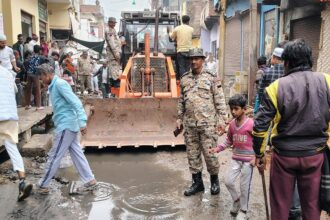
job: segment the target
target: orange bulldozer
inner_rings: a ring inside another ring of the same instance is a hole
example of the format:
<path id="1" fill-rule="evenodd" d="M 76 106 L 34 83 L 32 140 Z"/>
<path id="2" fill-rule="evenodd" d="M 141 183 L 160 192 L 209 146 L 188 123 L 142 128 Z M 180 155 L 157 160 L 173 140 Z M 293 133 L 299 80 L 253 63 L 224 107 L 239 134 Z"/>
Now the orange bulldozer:
<path id="1" fill-rule="evenodd" d="M 183 135 L 174 138 L 173 131 L 176 127 L 177 105 L 179 93 L 179 87 L 175 77 L 175 73 L 171 57 L 158 52 L 158 22 L 156 18 L 156 29 L 154 51 L 151 53 L 150 44 L 150 33 L 144 33 L 144 51 L 131 56 L 128 60 L 120 79 L 120 85 L 118 98 L 101 99 L 97 98 L 87 98 L 84 100 L 85 108 L 90 116 L 88 123 L 88 133 L 82 137 L 82 145 L 85 147 L 95 147 L 99 148 L 110 147 L 115 147 L 119 148 L 129 146 L 137 147 L 144 146 L 150 146 L 155 148 L 158 146 L 171 146 L 184 145 Z M 156 14 L 160 12 L 156 11 Z"/>

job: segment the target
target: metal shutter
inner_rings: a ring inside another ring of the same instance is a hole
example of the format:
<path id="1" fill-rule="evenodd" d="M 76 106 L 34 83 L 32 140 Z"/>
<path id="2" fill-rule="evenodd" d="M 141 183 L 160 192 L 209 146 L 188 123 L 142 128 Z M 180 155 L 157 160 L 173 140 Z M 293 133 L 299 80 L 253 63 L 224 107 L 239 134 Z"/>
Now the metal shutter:
<path id="1" fill-rule="evenodd" d="M 243 18 L 243 62 L 243 67 L 244 75 L 242 72 L 241 77 L 241 93 L 246 95 L 247 97 L 248 91 L 248 73 L 250 66 L 249 59 L 250 39 L 250 15 L 248 12 Z"/>
<path id="2" fill-rule="evenodd" d="M 241 52 L 241 22 L 239 18 L 235 17 L 227 21 L 226 22 L 225 44 L 224 75 L 224 90 L 227 101 L 236 91 L 237 93 L 237 83 L 240 84 L 239 87 L 240 93 L 247 95 L 247 86 L 248 80 L 247 73 L 249 69 L 249 46 L 250 24 L 250 17 L 248 12 L 242 17 L 243 39 L 243 49 Z M 242 70 L 241 68 L 241 53 L 243 53 L 243 57 Z M 238 82 L 238 77 L 240 82 Z"/>
<path id="3" fill-rule="evenodd" d="M 316 70 L 319 50 L 320 33 L 321 27 L 321 19 L 320 15 L 318 16 L 309 17 L 297 20 L 291 21 L 291 40 L 300 38 L 304 39 L 306 43 L 310 46 L 312 50 L 313 60 L 313 70 Z"/>
<path id="4" fill-rule="evenodd" d="M 224 87 L 223 85 L 225 95 L 227 101 L 230 96 L 230 92 L 231 88 L 230 87 L 234 84 L 235 80 L 235 72 L 240 70 L 240 51 L 241 47 L 240 43 L 241 31 L 241 24 L 240 20 L 236 17 L 235 17 L 230 20 L 226 21 L 225 43 L 224 56 Z"/>

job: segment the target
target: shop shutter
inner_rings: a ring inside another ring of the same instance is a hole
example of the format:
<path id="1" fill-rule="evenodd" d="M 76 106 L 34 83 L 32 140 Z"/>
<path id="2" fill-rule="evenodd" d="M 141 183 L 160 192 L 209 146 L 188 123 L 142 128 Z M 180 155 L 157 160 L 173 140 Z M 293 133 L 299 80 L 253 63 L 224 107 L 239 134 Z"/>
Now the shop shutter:
<path id="1" fill-rule="evenodd" d="M 237 16 L 227 21 L 226 22 L 225 47 L 224 70 L 225 70 L 224 79 L 224 90 L 227 101 L 230 96 L 234 94 L 236 89 L 235 84 L 237 84 L 237 77 L 241 78 L 240 79 L 240 90 L 242 94 L 247 94 L 247 74 L 249 67 L 249 39 L 250 27 L 249 12 L 242 16 L 243 34 L 243 48 L 241 48 L 241 21 Z M 241 69 L 241 51 L 243 54 L 243 69 Z M 240 50 L 243 49 L 243 51 Z"/>
<path id="2" fill-rule="evenodd" d="M 291 40 L 300 38 L 304 39 L 306 43 L 310 46 L 312 50 L 313 60 L 313 70 L 316 70 L 319 50 L 320 33 L 321 27 L 321 19 L 320 15 L 318 16 L 309 17 L 297 20 L 291 21 Z"/>
<path id="3" fill-rule="evenodd" d="M 234 17 L 227 21 L 226 22 L 225 42 L 224 57 L 224 87 L 223 85 L 225 95 L 227 100 L 229 99 L 231 92 L 231 88 L 233 85 L 235 81 L 235 72 L 240 71 L 240 54 L 241 46 L 240 42 L 241 34 L 241 21 L 236 17 Z"/>
<path id="4" fill-rule="evenodd" d="M 41 21 L 39 21 L 39 32 L 44 33 L 45 35 L 46 31 L 46 23 Z"/>
<path id="5" fill-rule="evenodd" d="M 242 23 L 243 21 L 243 71 L 241 74 L 241 93 L 247 95 L 248 93 L 248 73 L 250 65 L 249 60 L 250 39 L 250 15 L 248 12 L 243 18 Z"/>
<path id="6" fill-rule="evenodd" d="M 21 22 L 31 25 L 32 25 L 32 16 L 24 12 L 21 12 Z"/>

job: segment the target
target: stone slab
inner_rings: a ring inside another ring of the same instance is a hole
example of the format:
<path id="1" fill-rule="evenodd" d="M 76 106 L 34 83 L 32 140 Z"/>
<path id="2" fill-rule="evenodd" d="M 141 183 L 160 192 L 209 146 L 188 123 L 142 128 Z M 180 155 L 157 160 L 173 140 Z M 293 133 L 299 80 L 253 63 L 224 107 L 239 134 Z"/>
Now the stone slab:
<path id="1" fill-rule="evenodd" d="M 50 134 L 37 134 L 33 135 L 29 142 L 24 145 L 23 146 L 21 150 L 22 155 L 26 157 L 46 156 L 48 152 L 52 145 L 52 137 L 54 137 Z"/>
<path id="2" fill-rule="evenodd" d="M 19 133 L 22 133 L 30 129 L 35 125 L 39 123 L 52 115 L 52 107 L 45 107 L 45 109 L 43 110 L 36 111 L 34 107 L 26 111 L 24 108 L 18 108 L 19 124 Z"/>

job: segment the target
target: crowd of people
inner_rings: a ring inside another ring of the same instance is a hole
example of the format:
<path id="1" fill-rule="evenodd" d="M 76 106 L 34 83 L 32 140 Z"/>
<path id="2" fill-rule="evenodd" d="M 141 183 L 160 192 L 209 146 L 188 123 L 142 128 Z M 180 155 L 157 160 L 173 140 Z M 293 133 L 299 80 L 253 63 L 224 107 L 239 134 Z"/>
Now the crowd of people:
<path id="1" fill-rule="evenodd" d="M 88 94 L 93 93 L 101 95 L 105 98 L 116 96 L 111 92 L 110 85 L 114 87 L 118 87 L 118 72 L 115 77 L 104 66 L 108 66 L 108 62 L 106 59 L 98 60 L 89 55 L 87 50 L 82 52 L 81 56 L 77 59 L 73 59 L 73 52 L 64 52 L 63 48 L 59 48 L 57 42 L 47 42 L 44 37 L 38 38 L 37 34 L 32 34 L 32 37 L 28 37 L 24 40 L 23 34 L 17 35 L 17 42 L 10 46 L 7 45 L 7 40 L 5 35 L 0 35 L 0 65 L 10 71 L 15 79 L 18 92 L 16 96 L 18 106 L 22 106 L 29 110 L 34 105 L 37 111 L 44 109 L 44 106 L 51 105 L 49 98 L 48 87 L 41 82 L 36 76 L 36 68 L 44 63 L 48 63 L 53 67 L 55 75 L 60 77 L 68 82 L 77 94 Z M 106 74 L 100 74 L 100 71 L 106 70 Z M 106 82 L 101 78 L 107 78 Z"/>
<path id="2" fill-rule="evenodd" d="M 192 44 L 191 29 L 188 25 L 190 20 L 186 16 L 182 25 L 177 27 L 169 36 L 177 42 L 177 47 L 182 50 L 177 59 L 181 91 L 178 107 L 177 130 L 185 129 L 184 133 L 189 169 L 192 175 L 192 184 L 184 192 L 184 196 L 191 196 L 199 192 L 204 191 L 202 154 L 210 177 L 210 195 L 217 195 L 220 191 L 218 174 L 220 165 L 217 158 L 214 154 L 222 151 L 229 147 L 233 147 L 231 166 L 226 175 L 224 182 L 233 200 L 230 212 L 239 220 L 248 219 L 249 199 L 253 169 L 255 165 L 263 177 L 266 166 L 265 152 L 267 145 L 272 151 L 271 157 L 270 186 L 269 190 L 271 215 L 271 220 L 304 219 L 320 220 L 321 207 L 329 213 L 329 207 L 329 199 L 321 200 L 325 195 L 321 196 L 320 191 L 327 193 L 329 174 L 320 168 L 325 165 L 329 149 L 327 145 L 330 116 L 329 110 L 330 106 L 329 93 L 330 79 L 328 75 L 311 71 L 313 66 L 311 49 L 302 39 L 282 42 L 275 48 L 269 61 L 264 57 L 258 58 L 258 69 L 255 89 L 257 94 L 255 100 L 254 119 L 246 117 L 247 103 L 245 97 L 239 94 L 230 98 L 228 102 L 233 119 L 227 121 L 225 100 L 221 81 L 217 76 L 218 71 L 216 62 L 210 54 L 206 57 L 201 49 L 187 49 Z M 226 140 L 217 146 L 218 137 L 223 133 L 225 125 L 229 124 Z M 240 191 L 236 189 L 236 182 L 239 178 Z M 186 62 L 190 62 L 190 70 L 185 69 Z M 321 183 L 321 176 L 326 179 Z"/>
<path id="3" fill-rule="evenodd" d="M 206 57 L 200 49 L 193 49 L 188 53 L 192 69 L 181 76 L 181 93 L 178 106 L 177 129 L 183 127 L 189 166 L 192 177 L 192 185 L 184 192 L 184 196 L 190 196 L 199 192 L 204 191 L 202 154 L 204 158 L 210 177 L 210 191 L 213 196 L 220 192 L 218 173 L 219 169 L 218 159 L 214 155 L 232 146 L 232 156 L 231 167 L 227 170 L 224 182 L 231 195 L 233 202 L 229 213 L 236 215 L 236 219 L 243 220 L 248 219 L 249 197 L 251 190 L 253 167 L 256 166 L 262 176 L 266 167 L 265 147 L 270 147 L 271 151 L 270 188 L 269 186 L 271 220 L 308 219 L 316 220 L 320 219 L 321 207 L 329 213 L 329 199 L 319 192 L 327 193 L 329 186 L 327 179 L 329 175 L 322 167 L 328 162 L 329 148 L 327 144 L 329 137 L 328 133 L 330 118 L 329 108 L 330 104 L 329 96 L 330 78 L 327 74 L 312 72 L 312 59 L 311 48 L 301 39 L 280 43 L 274 50 L 268 66 L 265 57 L 258 58 L 260 76 L 258 80 L 257 91 L 258 102 L 256 102 L 254 119 L 246 117 L 247 102 L 244 96 L 237 94 L 230 98 L 228 103 L 233 119 L 227 120 L 225 116 L 226 112 L 225 100 L 220 79 L 211 71 L 204 67 Z M 217 146 L 217 140 L 227 123 L 229 126 L 226 140 Z M 237 191 L 235 182 L 239 179 L 240 187 Z M 325 178 L 322 183 L 320 178 Z"/>
<path id="4" fill-rule="evenodd" d="M 84 110 L 82 103 L 76 95 L 73 87 L 77 82 L 81 84 L 80 88 L 83 93 L 98 91 L 98 77 L 103 93 L 103 97 L 107 98 L 110 91 L 110 83 L 115 86 L 119 85 L 120 65 L 119 61 L 121 42 L 115 30 L 116 19 L 111 17 L 108 22 L 110 31 L 106 33 L 108 45 L 107 50 L 110 58 L 109 63 L 113 66 L 108 66 L 108 61 L 103 60 L 101 68 L 84 50 L 75 66 L 71 53 L 60 55 L 60 51 L 55 42 L 51 43 L 51 49 L 43 37 L 38 44 L 38 37 L 34 34 L 26 39 L 25 44 L 22 35 L 18 35 L 18 41 L 11 48 L 6 45 L 6 35 L 0 35 L 0 105 L 0 146 L 4 145 L 10 157 L 13 167 L 19 178 L 19 190 L 18 201 L 22 201 L 31 194 L 33 184 L 25 182 L 25 172 L 23 160 L 17 148 L 19 128 L 18 124 L 17 101 L 15 95 L 19 90 L 23 90 L 25 99 L 23 103 L 26 109 L 30 109 L 32 104 L 36 106 L 36 110 L 42 110 L 42 91 L 49 93 L 50 100 L 53 110 L 53 120 L 55 127 L 54 132 L 55 136 L 53 146 L 49 152 L 44 174 L 37 184 L 39 194 L 48 194 L 50 182 L 57 171 L 64 155 L 69 151 L 73 162 L 84 184 L 81 190 L 88 191 L 96 189 L 97 183 L 79 142 L 78 133 L 86 134 L 87 116 Z M 32 92 L 35 97 L 32 101 L 31 97 Z M 25 85 L 23 89 L 19 87 Z"/>
<path id="5" fill-rule="evenodd" d="M 253 170 L 255 165 L 262 176 L 266 166 L 265 154 L 267 146 L 272 147 L 269 194 L 272 220 L 302 219 L 315 220 L 320 219 L 320 195 L 322 168 L 326 155 L 330 117 L 330 101 L 329 97 L 330 75 L 312 72 L 312 53 L 310 47 L 301 39 L 288 42 L 282 42 L 274 49 L 269 64 L 265 57 L 259 57 L 258 62 L 257 92 L 253 119 L 246 116 L 247 102 L 244 96 L 237 94 L 230 98 L 228 102 L 232 119 L 228 119 L 226 102 L 221 81 L 218 75 L 217 65 L 212 53 L 206 57 L 201 48 L 191 48 L 191 35 L 192 31 L 189 27 L 189 17 L 183 16 L 183 25 L 175 29 L 170 35 L 178 43 L 178 72 L 180 79 L 180 97 L 178 102 L 177 129 L 183 128 L 189 167 L 192 177 L 192 183 L 184 192 L 184 196 L 191 196 L 205 190 L 202 173 L 203 169 L 202 154 L 210 177 L 210 193 L 217 196 L 220 192 L 219 163 L 216 154 L 232 146 L 231 165 L 227 172 L 224 182 L 232 198 L 231 214 L 236 215 L 236 220 L 247 220 L 248 216 Z M 21 35 L 18 36 L 18 42 L 13 46 L 14 50 L 6 46 L 6 36 L 0 35 L 0 71 L 7 74 L 0 74 L 1 80 L 8 83 L 5 92 L 12 95 L 14 89 L 11 85 L 17 74 L 19 79 L 27 82 L 25 106 L 30 109 L 32 86 L 34 89 L 36 110 L 42 110 L 40 91 L 43 85 L 51 94 L 51 101 L 53 105 L 55 129 L 55 142 L 50 152 L 44 175 L 38 184 L 41 194 L 49 194 L 48 186 L 57 169 L 64 154 L 68 149 L 87 191 L 96 187 L 96 181 L 77 139 L 78 132 L 86 133 L 87 118 L 81 103 L 70 86 L 78 79 L 81 84 L 81 92 L 101 89 L 104 98 L 111 96 L 110 84 L 116 85 L 120 74 L 120 40 L 114 29 L 116 22 L 115 18 L 109 18 L 110 31 L 106 33 L 108 60 L 103 60 L 100 68 L 84 50 L 75 67 L 70 53 L 60 57 L 55 44 L 48 50 L 47 44 L 43 39 L 38 45 L 38 38 L 35 34 L 24 43 Z M 6 100 L 2 105 L 8 107 L 0 109 L 0 129 L 0 140 L 4 142 L 20 179 L 19 192 L 19 200 L 25 199 L 32 190 L 31 184 L 25 184 L 24 166 L 16 146 L 17 140 L 17 119 L 17 110 L 12 111 L 14 102 L 9 96 L 0 100 Z M 226 140 L 218 145 L 218 138 L 229 124 Z M 236 190 L 236 182 L 239 178 L 240 189 Z"/>

